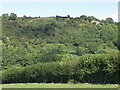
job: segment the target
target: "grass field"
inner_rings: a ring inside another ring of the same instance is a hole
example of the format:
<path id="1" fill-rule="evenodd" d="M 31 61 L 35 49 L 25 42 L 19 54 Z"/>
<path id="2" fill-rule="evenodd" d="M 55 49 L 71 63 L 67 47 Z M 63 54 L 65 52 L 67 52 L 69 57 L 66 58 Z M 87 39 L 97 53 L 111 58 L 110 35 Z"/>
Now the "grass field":
<path id="1" fill-rule="evenodd" d="M 4 84 L 3 83 L 2 88 L 118 88 L 119 85 L 117 84 L 90 84 L 86 83 L 82 84 L 53 84 L 39 83 L 20 83 L 16 84 Z"/>

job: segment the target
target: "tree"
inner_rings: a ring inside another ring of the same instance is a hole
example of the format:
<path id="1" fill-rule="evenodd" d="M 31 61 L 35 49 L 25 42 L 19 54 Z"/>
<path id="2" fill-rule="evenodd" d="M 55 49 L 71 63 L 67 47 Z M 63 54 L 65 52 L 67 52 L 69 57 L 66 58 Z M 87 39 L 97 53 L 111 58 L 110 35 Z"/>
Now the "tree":
<path id="1" fill-rule="evenodd" d="M 51 23 L 50 24 L 46 24 L 44 27 L 44 33 L 50 36 L 54 36 L 57 26 L 58 27 L 56 22 L 55 21 L 51 21 Z"/>
<path id="2" fill-rule="evenodd" d="M 94 20 L 98 20 L 96 18 L 92 16 L 88 16 L 88 21 L 90 22 Z"/>
<path id="3" fill-rule="evenodd" d="M 2 17 L 4 19 L 8 20 L 9 19 L 9 15 L 6 13 L 7 14 L 3 14 Z"/>
<path id="4" fill-rule="evenodd" d="M 107 19 L 106 17 L 106 21 L 109 23 L 113 23 L 114 22 L 112 18 L 108 17 Z"/>
<path id="5" fill-rule="evenodd" d="M 11 13 L 10 16 L 10 18 L 8 19 L 12 20 L 16 20 L 17 19 L 17 15 L 15 13 Z"/>
<path id="6" fill-rule="evenodd" d="M 67 18 L 70 18 L 70 15 L 67 15 Z"/>
<path id="7" fill-rule="evenodd" d="M 77 47 L 77 53 L 76 53 L 78 56 L 78 48 L 79 44 L 75 42 L 73 45 L 73 46 Z"/>
<path id="8" fill-rule="evenodd" d="M 80 15 L 80 19 L 84 20 L 88 20 L 87 16 L 86 15 L 82 15 L 81 17 Z"/>
<path id="9" fill-rule="evenodd" d="M 25 14 L 23 17 L 23 20 L 29 19 L 28 18 Z"/>

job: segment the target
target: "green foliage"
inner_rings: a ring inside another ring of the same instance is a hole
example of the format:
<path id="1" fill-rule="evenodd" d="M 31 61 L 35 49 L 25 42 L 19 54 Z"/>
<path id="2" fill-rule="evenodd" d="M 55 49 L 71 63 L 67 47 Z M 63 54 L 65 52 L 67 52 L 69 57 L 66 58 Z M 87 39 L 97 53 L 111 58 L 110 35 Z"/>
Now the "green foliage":
<path id="1" fill-rule="evenodd" d="M 92 16 L 83 15 L 79 17 L 73 18 L 68 15 L 63 17 L 62 16 L 50 17 L 46 18 L 28 17 L 27 16 L 21 17 L 17 17 L 17 15 L 11 12 L 11 15 L 3 14 L 3 21 L 2 25 L 3 27 L 2 48 L 3 48 L 2 52 L 3 62 L 2 60 L 3 72 L 3 83 L 20 82 L 53 82 L 57 83 L 61 82 L 63 83 L 72 82 L 76 83 L 77 82 L 103 83 L 119 83 L 119 74 L 118 76 L 119 68 L 119 63 L 116 57 L 119 48 L 118 37 L 118 33 L 117 22 L 112 22 L 112 19 L 109 18 L 105 20 L 99 20 Z M 115 55 L 111 55 L 114 53 Z M 113 77 L 113 79 L 109 78 Z M 96 24 L 93 23 L 96 22 Z"/>
<path id="2" fill-rule="evenodd" d="M 2 17 L 2 19 L 4 19 L 8 20 L 9 19 L 9 15 L 7 14 L 3 14 Z"/>
<path id="3" fill-rule="evenodd" d="M 52 52 L 48 53 L 44 55 L 40 56 L 42 57 L 38 59 L 42 59 L 39 61 L 44 62 L 49 62 L 56 61 L 60 61 L 61 56 L 58 55 Z"/>
<path id="4" fill-rule="evenodd" d="M 87 49 L 82 47 L 78 47 L 78 55 L 81 56 L 85 54 L 86 52 L 87 54 Z"/>
<path id="5" fill-rule="evenodd" d="M 8 19 L 12 20 L 16 20 L 17 19 L 17 15 L 15 13 L 11 13 L 10 16 L 10 18 Z"/>
<path id="6" fill-rule="evenodd" d="M 86 15 L 82 15 L 81 17 L 80 15 L 80 19 L 84 20 L 88 20 L 87 16 Z"/>
<path id="7" fill-rule="evenodd" d="M 82 19 L 88 18 L 87 20 L 92 18 L 92 20 L 96 20 L 97 19 L 92 16 L 88 16 L 88 17 L 83 15 L 82 17 L 77 19 L 75 18 L 67 18 L 58 16 L 58 20 L 55 20 L 57 19 L 52 17 L 50 18 L 29 18 L 26 16 L 22 17 L 18 17 L 17 20 L 3 20 L 3 56 L 4 60 L 3 62 L 3 66 L 7 66 L 17 64 L 19 64 L 23 66 L 31 65 L 35 63 L 41 62 L 40 58 L 42 58 L 42 56 L 46 55 L 52 52 L 60 55 L 68 53 L 68 54 L 75 55 L 75 54 L 79 56 L 90 53 L 92 54 L 101 53 L 100 49 L 106 49 L 102 51 L 105 51 L 107 54 L 111 49 L 115 51 L 117 51 L 118 46 L 118 40 L 117 36 L 118 34 L 117 25 L 113 23 L 114 24 L 110 24 L 104 25 L 106 23 L 102 23 L 103 25 L 104 26 L 99 25 L 101 24 L 95 25 L 90 22 L 82 21 Z M 16 16 L 15 14 L 11 14 L 12 16 Z M 23 56 L 26 55 L 26 57 Z"/>
<path id="8" fill-rule="evenodd" d="M 112 18 L 108 17 L 110 18 L 106 18 L 106 21 L 109 23 L 113 23 L 114 22 Z"/>
<path id="9" fill-rule="evenodd" d="M 3 54 L 4 61 L 3 62 L 3 66 L 11 65 L 15 64 L 19 64 L 23 66 L 30 65 L 36 63 L 41 62 L 40 58 L 45 55 L 51 52 L 62 55 L 63 54 L 68 53 L 73 55 L 75 54 L 80 56 L 85 54 L 92 53 L 92 54 L 99 53 L 100 49 L 106 49 L 104 51 L 108 50 L 108 48 L 115 50 L 116 49 L 117 51 L 118 44 L 117 40 L 118 42 L 117 33 L 118 33 L 116 24 L 109 24 L 105 26 L 97 25 L 93 25 L 92 23 L 88 22 L 82 22 L 82 19 L 78 18 L 79 19 L 71 18 L 72 19 L 61 17 L 58 16 L 59 21 L 54 18 L 29 18 L 26 16 L 22 17 L 24 18 L 17 17 L 19 18 L 16 20 L 3 20 Z M 81 16 L 81 18 L 93 18 L 93 20 L 97 20 L 94 17 L 90 16 Z M 23 54 L 24 54 L 28 57 L 25 58 Z M 82 47 L 79 50 L 78 46 Z"/>
<path id="10" fill-rule="evenodd" d="M 113 54 L 113 55 L 108 54 L 102 55 L 103 54 L 94 55 L 90 55 L 92 54 L 85 55 L 81 57 L 77 58 L 74 56 L 67 54 L 61 58 L 61 61 L 57 62 L 42 63 L 30 66 L 24 67 L 26 68 L 13 69 L 9 69 L 5 71 L 3 71 L 3 83 L 25 83 L 27 82 L 32 83 L 36 82 L 41 83 L 45 82 L 48 83 L 54 82 L 55 83 L 59 82 L 64 83 L 70 82 L 71 80 L 75 82 L 84 83 L 82 82 L 93 83 L 120 83 L 119 73 L 120 69 L 119 68 L 120 62 L 118 59 L 117 54 Z"/>

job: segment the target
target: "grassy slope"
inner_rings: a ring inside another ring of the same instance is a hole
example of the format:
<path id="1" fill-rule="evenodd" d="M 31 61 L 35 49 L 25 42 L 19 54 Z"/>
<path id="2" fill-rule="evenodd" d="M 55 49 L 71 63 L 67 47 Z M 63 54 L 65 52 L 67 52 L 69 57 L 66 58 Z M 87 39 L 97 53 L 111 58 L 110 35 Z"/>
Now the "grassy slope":
<path id="1" fill-rule="evenodd" d="M 18 84 L 4 84 L 3 83 L 2 88 L 116 88 L 120 85 L 114 84 L 86 84 L 88 83 L 82 84 L 48 84 L 42 83 L 44 84 L 40 83 L 41 84 L 37 83 L 27 83 L 25 84 L 22 83 Z"/>

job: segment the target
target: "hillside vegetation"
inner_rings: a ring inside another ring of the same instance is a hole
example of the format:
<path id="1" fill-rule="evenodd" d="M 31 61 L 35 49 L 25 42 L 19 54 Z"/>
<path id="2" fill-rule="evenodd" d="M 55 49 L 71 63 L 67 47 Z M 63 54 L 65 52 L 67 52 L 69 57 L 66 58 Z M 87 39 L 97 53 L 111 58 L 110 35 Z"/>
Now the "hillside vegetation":
<path id="1" fill-rule="evenodd" d="M 118 52 L 120 48 L 118 41 L 118 23 L 114 22 L 112 18 L 108 18 L 105 20 L 99 20 L 92 16 L 87 16 L 83 15 L 79 17 L 73 18 L 68 15 L 63 17 L 64 16 L 48 17 L 44 18 L 36 17 L 29 17 L 25 16 L 21 17 L 17 17 L 17 15 L 11 12 L 11 15 L 5 14 L 2 15 L 3 20 L 2 29 L 3 27 L 2 34 L 1 38 L 3 46 L 2 54 L 3 59 L 2 63 L 3 69 L 2 67 L 3 73 L 3 83 L 10 83 L 37 82 L 44 83 L 42 82 L 53 83 L 51 82 L 58 83 L 65 83 L 70 82 L 75 83 L 80 82 L 85 83 L 83 82 L 96 83 L 120 83 L 120 78 L 118 73 L 120 70 L 120 62 L 118 58 Z"/>

